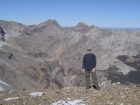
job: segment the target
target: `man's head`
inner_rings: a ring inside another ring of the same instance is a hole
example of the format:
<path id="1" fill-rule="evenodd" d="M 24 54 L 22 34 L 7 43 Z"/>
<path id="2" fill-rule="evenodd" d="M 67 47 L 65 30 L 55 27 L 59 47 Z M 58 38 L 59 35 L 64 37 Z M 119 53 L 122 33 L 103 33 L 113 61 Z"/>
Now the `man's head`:
<path id="1" fill-rule="evenodd" d="M 90 54 L 92 50 L 93 49 L 87 49 L 87 53 Z"/>

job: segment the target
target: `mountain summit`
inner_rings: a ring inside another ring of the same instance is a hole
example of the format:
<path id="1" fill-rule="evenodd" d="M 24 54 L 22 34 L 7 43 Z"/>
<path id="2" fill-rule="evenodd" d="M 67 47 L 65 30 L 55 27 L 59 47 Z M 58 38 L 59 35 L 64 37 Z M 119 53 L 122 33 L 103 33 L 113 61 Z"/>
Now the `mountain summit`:
<path id="1" fill-rule="evenodd" d="M 60 26 L 58 22 L 56 20 L 52 20 L 50 19 L 46 21 L 39 24 L 38 23 L 38 27 L 47 26 L 55 25 L 56 26 Z"/>

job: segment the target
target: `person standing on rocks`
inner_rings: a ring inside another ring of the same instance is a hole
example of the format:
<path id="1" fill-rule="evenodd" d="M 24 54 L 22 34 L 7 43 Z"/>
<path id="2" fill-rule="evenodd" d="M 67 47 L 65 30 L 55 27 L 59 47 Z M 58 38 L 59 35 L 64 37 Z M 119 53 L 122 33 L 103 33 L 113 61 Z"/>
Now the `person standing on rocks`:
<path id="1" fill-rule="evenodd" d="M 95 66 L 96 68 L 96 56 L 92 53 L 92 49 L 87 49 L 87 54 L 84 55 L 83 60 L 83 70 L 82 70 L 85 75 L 86 81 L 86 89 L 87 89 L 91 88 L 90 83 L 90 74 L 91 74 L 94 86 L 93 84 L 93 86 L 94 88 L 99 90 L 100 88 L 98 84 L 96 73 Z"/>

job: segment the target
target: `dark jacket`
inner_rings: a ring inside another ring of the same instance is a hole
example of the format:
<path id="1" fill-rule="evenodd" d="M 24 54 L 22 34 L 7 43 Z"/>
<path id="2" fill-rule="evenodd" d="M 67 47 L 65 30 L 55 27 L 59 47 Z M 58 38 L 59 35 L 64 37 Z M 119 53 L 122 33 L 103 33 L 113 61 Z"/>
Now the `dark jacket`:
<path id="1" fill-rule="evenodd" d="M 96 56 L 95 55 L 91 53 L 92 54 L 85 54 L 84 58 L 83 59 L 83 69 L 87 70 L 91 70 L 96 67 Z"/>

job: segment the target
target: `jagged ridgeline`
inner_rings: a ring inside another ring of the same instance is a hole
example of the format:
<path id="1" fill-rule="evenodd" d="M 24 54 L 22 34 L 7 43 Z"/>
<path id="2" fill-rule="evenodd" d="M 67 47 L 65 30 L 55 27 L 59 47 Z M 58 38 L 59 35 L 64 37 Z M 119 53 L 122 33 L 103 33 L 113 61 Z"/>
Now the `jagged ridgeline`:
<path id="1" fill-rule="evenodd" d="M 101 29 L 93 25 L 89 26 L 81 22 L 73 27 L 64 27 L 60 26 L 56 20 L 48 20 L 44 22 L 37 25 L 31 25 L 27 26 L 20 23 L 9 21 L 0 20 L 0 90 L 18 89 L 45 88 L 51 87 L 55 89 L 61 88 L 67 86 L 85 86 L 85 78 L 83 73 L 81 72 L 82 68 L 82 61 L 83 57 L 86 52 L 87 47 L 93 48 L 93 52 L 97 58 L 97 74 L 99 82 L 100 83 L 104 81 L 119 82 L 123 84 L 140 84 L 140 30 L 121 30 Z"/>

